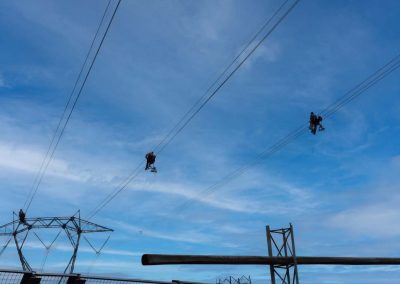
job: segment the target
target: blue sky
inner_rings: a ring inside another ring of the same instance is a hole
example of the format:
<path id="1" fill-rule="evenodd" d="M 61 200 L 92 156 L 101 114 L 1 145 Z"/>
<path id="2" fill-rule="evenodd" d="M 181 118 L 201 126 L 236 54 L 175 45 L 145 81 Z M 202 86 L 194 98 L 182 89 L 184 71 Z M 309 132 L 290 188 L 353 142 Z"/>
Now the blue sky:
<path id="1" fill-rule="evenodd" d="M 157 159 L 158 175 L 143 173 L 92 220 L 115 230 L 103 254 L 94 262 L 95 256 L 84 242 L 77 263 L 77 271 L 164 280 L 179 279 L 214 282 L 217 277 L 250 275 L 255 282 L 264 283 L 269 277 L 266 267 L 188 266 L 141 267 L 140 260 L 141 253 L 220 254 L 266 255 L 265 224 L 278 228 L 294 223 L 298 255 L 357 256 L 398 256 L 400 231 L 397 223 L 399 218 L 400 128 L 399 71 L 395 72 L 324 122 L 326 132 L 303 135 L 274 155 L 210 195 L 198 195 L 202 190 L 217 182 L 228 173 L 252 161 L 260 151 L 273 144 L 308 119 L 309 112 L 322 110 L 400 52 L 400 1 L 313 1 L 303 0 L 245 64 Z M 79 208 L 84 217 L 135 168 L 146 152 L 152 149 L 243 47 L 265 20 L 280 5 L 281 1 L 123 1 L 57 151 L 29 212 L 30 216 L 72 215 Z M 0 136 L 1 222 L 8 222 L 25 201 L 107 2 L 98 1 L 0 1 L 0 121 L 2 132 Z M 300 282 L 307 283 L 391 283 L 400 279 L 398 267 L 315 267 L 300 267 Z M 50 253 L 44 270 L 62 271 L 69 254 L 66 239 L 61 238 Z M 33 267 L 39 270 L 44 252 L 37 240 L 29 238 L 26 252 Z M 10 247 L 0 259 L 0 266 L 18 267 L 18 260 L 14 248 Z M 188 200 L 191 206 L 179 211 L 175 208 Z M 98 244 L 108 236 L 102 235 L 90 239 Z M 40 232 L 48 240 L 58 232 Z"/>

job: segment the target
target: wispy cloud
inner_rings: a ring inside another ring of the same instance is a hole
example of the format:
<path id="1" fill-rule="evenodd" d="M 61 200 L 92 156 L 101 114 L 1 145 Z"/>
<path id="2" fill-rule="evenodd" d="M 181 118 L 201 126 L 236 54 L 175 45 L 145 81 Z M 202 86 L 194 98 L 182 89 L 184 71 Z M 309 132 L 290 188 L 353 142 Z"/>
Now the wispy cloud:
<path id="1" fill-rule="evenodd" d="M 139 273 L 149 279 L 157 271 L 170 280 L 172 275 L 196 279 L 212 279 L 223 272 L 248 272 L 261 282 L 268 278 L 263 268 L 192 267 L 144 268 L 139 265 L 140 250 L 165 251 L 265 254 L 265 223 L 278 228 L 294 222 L 299 252 L 335 254 L 354 252 L 361 254 L 395 253 L 400 232 L 395 225 L 400 217 L 397 211 L 400 162 L 398 149 L 399 127 L 398 83 L 395 76 L 381 81 L 373 90 L 374 96 L 362 96 L 325 121 L 326 131 L 317 135 L 303 135 L 241 176 L 214 190 L 206 190 L 231 172 L 252 161 L 260 150 L 273 144 L 300 123 L 307 123 L 309 110 L 317 111 L 324 108 L 382 64 L 398 47 L 395 34 L 399 34 L 399 5 L 395 0 L 378 4 L 368 0 L 368 5 L 354 1 L 344 6 L 333 1 L 327 2 L 306 1 L 297 7 L 276 31 L 252 56 L 242 71 L 237 73 L 157 158 L 158 173 L 154 175 L 144 171 L 116 198 L 95 216 L 116 230 L 97 265 L 99 270 L 130 275 Z M 82 209 L 82 214 L 89 211 L 123 181 L 143 158 L 146 152 L 159 142 L 179 118 L 204 91 L 218 70 L 222 70 L 279 4 L 274 2 L 238 2 L 126 1 L 121 5 L 51 165 L 28 216 L 58 215 Z M 74 81 L 106 2 L 95 5 L 89 1 L 78 8 L 69 2 L 0 2 L 0 27 L 5 42 L 1 46 L 0 99 L 0 127 L 2 131 L 0 142 L 1 212 L 3 217 L 20 206 L 39 168 L 71 86 Z M 326 268 L 330 283 L 355 283 L 350 270 Z M 56 258 L 48 266 L 66 267 L 60 260 L 70 255 L 69 243 L 59 242 L 54 246 Z M 358 283 L 384 283 L 385 278 L 377 271 L 360 270 Z M 27 255 L 37 259 L 43 246 L 35 240 L 26 245 Z M 83 240 L 81 266 L 91 266 L 92 250 Z M 308 268 L 301 272 L 312 283 L 329 283 L 316 272 Z M 15 247 L 5 253 L 13 253 L 18 263 Z M 398 276 L 399 272 L 392 269 L 391 274 Z M 368 277 L 376 272 L 379 278 Z M 42 233 L 49 239 L 51 232 Z M 100 238 L 92 241 L 98 245 Z"/>
<path id="2" fill-rule="evenodd" d="M 353 209 L 347 210 L 339 213 L 330 218 L 331 226 L 342 229 L 351 234 L 356 234 L 359 236 L 367 236 L 377 238 L 397 237 L 400 236 L 400 228 L 393 226 L 400 217 L 400 213 L 398 209 L 398 204 L 400 200 L 400 195 L 395 195 L 390 199 L 372 204 L 359 206 Z"/>
<path id="3" fill-rule="evenodd" d="M 43 160 L 45 153 L 31 147 L 27 146 L 17 145 L 13 145 L 4 143 L 0 145 L 0 166 L 5 170 L 12 170 L 22 172 L 29 174 L 36 174 Z M 54 176 L 75 181 L 83 181 L 88 180 L 89 176 L 81 175 L 75 173 L 74 175 L 69 167 L 67 162 L 59 159 L 55 159 L 52 163 L 52 165 L 47 174 Z"/>
<path id="4" fill-rule="evenodd" d="M 208 234 L 204 234 L 196 231 L 190 231 L 180 232 L 170 233 L 157 231 L 149 229 L 142 228 L 125 222 L 118 221 L 114 221 L 115 223 L 120 229 L 128 231 L 135 234 L 139 233 L 149 237 L 168 240 L 176 242 L 197 243 L 209 243 L 213 241 L 212 237 Z"/>
<path id="5" fill-rule="evenodd" d="M 272 214 L 281 214 L 285 212 L 296 210 L 301 210 L 315 206 L 315 200 L 312 202 L 312 196 L 310 192 L 284 182 L 273 181 L 269 181 L 275 189 L 270 191 L 271 194 L 275 194 L 274 191 L 281 190 L 285 191 L 292 200 L 298 199 L 298 205 L 303 204 L 301 207 L 293 208 L 293 206 L 285 205 L 284 202 L 275 201 L 273 205 L 268 206 L 267 208 L 260 202 L 250 197 L 245 198 L 240 194 L 238 195 L 231 187 L 229 191 L 218 192 L 211 194 L 206 194 L 205 188 L 201 188 L 187 183 L 155 182 L 150 183 L 146 182 L 136 181 L 129 186 L 130 190 L 160 193 L 167 195 L 174 195 L 182 197 L 190 202 L 199 202 L 215 208 L 245 213 Z M 234 188 L 240 188 L 241 192 L 245 187 L 241 187 L 235 184 Z M 265 181 L 259 181 L 258 183 L 265 183 Z M 251 177 L 247 179 L 253 179 Z M 307 203 L 303 202 L 307 200 Z"/>

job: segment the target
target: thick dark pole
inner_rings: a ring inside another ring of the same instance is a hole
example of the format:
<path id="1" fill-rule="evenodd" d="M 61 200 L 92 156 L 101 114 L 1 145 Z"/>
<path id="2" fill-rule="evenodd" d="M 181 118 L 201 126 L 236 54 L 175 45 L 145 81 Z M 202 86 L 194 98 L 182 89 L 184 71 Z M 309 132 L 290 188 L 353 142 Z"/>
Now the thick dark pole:
<path id="1" fill-rule="evenodd" d="M 232 265 L 271 265 L 275 264 L 284 265 L 289 265 L 294 263 L 293 257 L 276 257 L 254 256 L 223 256 L 201 255 L 172 255 L 150 254 L 144 254 L 142 257 L 142 264 L 145 265 L 180 264 L 209 264 Z M 363 257 L 323 257 L 297 256 L 297 264 L 300 265 L 400 265 L 400 258 Z"/>

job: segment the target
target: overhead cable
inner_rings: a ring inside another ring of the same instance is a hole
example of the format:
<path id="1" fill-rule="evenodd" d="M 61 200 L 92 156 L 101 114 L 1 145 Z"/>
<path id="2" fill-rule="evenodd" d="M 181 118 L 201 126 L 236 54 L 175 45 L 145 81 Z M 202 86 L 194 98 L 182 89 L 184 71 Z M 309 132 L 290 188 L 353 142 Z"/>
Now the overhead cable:
<path id="1" fill-rule="evenodd" d="M 221 74 L 211 85 L 200 99 L 196 101 L 194 105 L 188 110 L 178 122 L 167 134 L 155 148 L 155 152 L 159 155 L 172 141 L 192 120 L 218 92 L 239 69 L 249 58 L 256 50 L 271 34 L 293 9 L 298 4 L 300 0 L 292 1 L 291 5 L 279 16 L 278 16 L 289 1 L 285 0 L 282 4 L 266 22 L 257 33 L 256 33 L 245 47 L 224 70 Z M 122 184 L 122 186 L 116 187 L 113 192 L 103 199 L 97 207 L 90 213 L 89 218 L 93 217 L 127 187 L 131 181 L 135 179 L 141 172 L 140 168 L 143 164 L 143 160 Z M 256 44 L 256 40 L 263 31 L 266 31 Z M 275 20 L 275 21 L 269 29 L 266 28 Z M 250 48 L 253 43 L 254 47 Z"/>
<path id="2" fill-rule="evenodd" d="M 167 142 L 177 130 L 180 125 L 185 121 L 186 121 L 188 116 L 196 109 L 207 96 L 209 93 L 215 86 L 238 60 L 242 57 L 249 48 L 270 23 L 273 19 L 282 9 L 286 5 L 289 0 L 285 0 L 282 4 L 274 13 L 261 27 L 248 42 L 244 47 L 213 82 L 208 88 L 205 92 L 192 106 L 181 118 L 174 126 L 165 136 L 154 149 L 159 155 L 159 148 Z"/>
<path id="3" fill-rule="evenodd" d="M 33 185 L 26 201 L 25 202 L 23 207 L 25 212 L 28 211 L 41 183 L 49 165 L 53 158 L 56 150 L 64 133 L 72 114 L 81 95 L 84 87 L 95 62 L 113 20 L 120 4 L 121 0 L 118 0 L 110 19 L 92 60 L 77 94 L 72 102 L 73 94 L 74 94 L 83 73 L 84 68 L 86 65 L 92 50 L 100 29 L 103 24 L 105 16 L 109 8 L 111 0 L 108 3 L 94 37 L 79 74 L 76 80 L 73 88 L 63 112 L 44 159 L 37 174 Z M 72 105 L 67 115 L 68 106 L 72 103 Z"/>
<path id="4" fill-rule="evenodd" d="M 257 165 L 295 140 L 308 131 L 308 123 L 300 125 L 300 126 L 271 146 L 261 152 L 247 164 L 233 171 L 225 176 L 219 181 L 201 191 L 194 197 L 190 198 L 175 208 L 175 211 L 180 211 L 187 207 L 194 199 L 203 199 L 217 190 L 243 174 L 248 170 Z M 364 93 L 373 86 L 400 67 L 400 54 L 393 58 L 387 63 L 354 87 L 319 113 L 324 116 L 324 119 L 332 116 L 343 107 Z"/>
<path id="5" fill-rule="evenodd" d="M 201 110 L 217 93 L 225 84 L 239 69 L 256 50 L 271 34 L 286 17 L 294 8 L 298 4 L 300 0 L 296 0 L 290 6 L 278 19 L 272 26 L 258 42 L 244 57 L 233 69 L 222 81 L 212 92 L 192 113 L 188 118 L 184 120 L 181 126 L 174 131 L 171 135 L 158 150 L 156 154 L 160 154 L 172 141 L 192 120 Z M 279 13 L 288 1 L 285 1 L 272 16 L 261 29 L 264 30 L 268 25 Z M 262 32 L 258 32 L 254 38 L 254 39 Z M 237 58 L 240 59 L 241 55 L 243 55 L 243 51 Z M 250 48 L 251 42 L 248 45 Z"/>

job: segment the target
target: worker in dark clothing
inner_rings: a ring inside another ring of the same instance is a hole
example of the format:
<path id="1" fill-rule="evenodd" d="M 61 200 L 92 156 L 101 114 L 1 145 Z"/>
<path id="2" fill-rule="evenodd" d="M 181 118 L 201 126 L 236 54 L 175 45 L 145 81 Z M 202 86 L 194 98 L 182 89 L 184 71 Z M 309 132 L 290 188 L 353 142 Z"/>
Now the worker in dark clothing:
<path id="1" fill-rule="evenodd" d="M 311 133 L 315 135 L 316 133 L 317 125 L 317 121 L 318 119 L 316 115 L 312 112 L 310 114 L 309 124 L 309 128 L 311 131 Z"/>
<path id="2" fill-rule="evenodd" d="M 19 222 L 25 224 L 26 222 L 26 218 L 25 220 L 26 215 L 22 209 L 20 209 L 19 212 Z"/>
<path id="3" fill-rule="evenodd" d="M 147 153 L 145 157 L 146 159 L 146 165 L 145 170 L 151 169 L 152 172 L 157 172 L 155 167 L 154 165 L 156 157 L 157 156 L 153 153 L 155 152 L 150 152 L 148 153 Z"/>
<path id="4" fill-rule="evenodd" d="M 312 111 L 310 114 L 310 118 L 309 122 L 310 124 L 309 128 L 311 131 L 311 133 L 315 135 L 318 127 L 318 130 L 321 131 L 325 130 L 326 129 L 322 126 L 321 121 L 324 119 L 320 116 L 316 116 Z"/>

